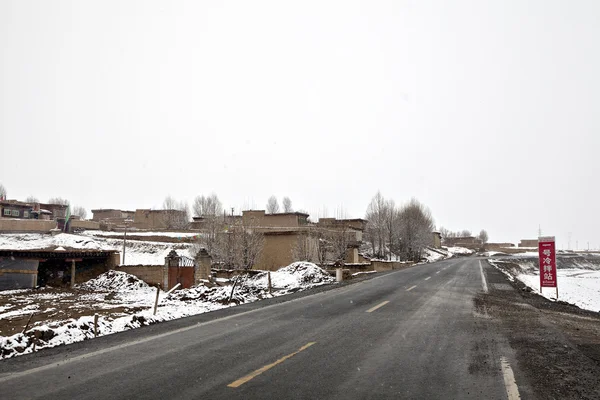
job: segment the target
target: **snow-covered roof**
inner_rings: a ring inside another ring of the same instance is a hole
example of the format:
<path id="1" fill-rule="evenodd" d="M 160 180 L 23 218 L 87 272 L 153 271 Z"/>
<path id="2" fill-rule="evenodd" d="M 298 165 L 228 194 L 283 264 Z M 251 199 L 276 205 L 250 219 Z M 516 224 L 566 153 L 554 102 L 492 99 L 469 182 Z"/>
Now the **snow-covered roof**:
<path id="1" fill-rule="evenodd" d="M 67 251 L 122 251 L 123 239 L 96 237 L 61 233 L 56 235 L 37 233 L 26 233 L 22 234 L 0 234 L 0 250 L 25 251 L 53 251 L 58 248 L 63 248 Z M 167 255 L 171 250 L 175 250 L 179 255 L 194 257 L 194 245 L 189 243 L 174 243 L 127 240 L 126 245 L 126 265 L 162 265 Z"/>

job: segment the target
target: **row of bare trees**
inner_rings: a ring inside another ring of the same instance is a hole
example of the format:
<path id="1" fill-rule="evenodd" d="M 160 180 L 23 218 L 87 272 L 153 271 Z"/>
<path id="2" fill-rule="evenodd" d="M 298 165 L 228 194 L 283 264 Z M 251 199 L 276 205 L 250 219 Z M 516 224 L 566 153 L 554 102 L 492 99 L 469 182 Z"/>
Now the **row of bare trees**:
<path id="1" fill-rule="evenodd" d="M 405 260 L 419 260 L 425 248 L 432 245 L 432 233 L 435 228 L 434 220 L 430 210 L 424 205 L 414 198 L 405 204 L 397 206 L 393 199 L 385 199 L 379 190 L 368 206 L 365 218 L 368 222 L 365 236 L 373 257 L 390 260 L 395 256 Z"/>
<path id="2" fill-rule="evenodd" d="M 282 203 L 282 208 L 280 208 L 279 203 L 276 196 L 272 195 L 268 200 L 266 206 L 266 213 L 272 214 L 279 213 L 282 209 L 284 213 L 289 213 L 293 212 L 292 203 L 291 199 L 287 196 L 283 198 Z"/>
<path id="3" fill-rule="evenodd" d="M 336 229 L 330 229 L 321 227 L 311 226 L 298 237 L 297 241 L 292 250 L 292 256 L 294 260 L 299 260 L 317 263 L 322 266 L 327 264 L 345 260 L 349 246 L 351 242 L 353 233 L 347 226 L 343 225 Z"/>
<path id="4" fill-rule="evenodd" d="M 439 231 L 443 239 L 464 238 L 469 237 L 473 237 L 471 230 L 452 231 L 445 228 L 441 227 Z M 484 244 L 488 242 L 489 236 L 486 230 L 482 229 L 476 237 L 481 240 Z"/>
<path id="5" fill-rule="evenodd" d="M 221 202 L 216 194 L 212 192 L 209 196 L 201 195 L 196 197 L 192 207 L 195 217 L 201 218 L 203 225 L 203 230 L 198 244 L 207 250 L 214 262 L 225 268 L 234 269 L 249 269 L 254 265 L 261 253 L 264 246 L 264 235 L 258 231 L 253 221 L 246 222 L 240 217 L 229 216 L 225 213 Z"/>

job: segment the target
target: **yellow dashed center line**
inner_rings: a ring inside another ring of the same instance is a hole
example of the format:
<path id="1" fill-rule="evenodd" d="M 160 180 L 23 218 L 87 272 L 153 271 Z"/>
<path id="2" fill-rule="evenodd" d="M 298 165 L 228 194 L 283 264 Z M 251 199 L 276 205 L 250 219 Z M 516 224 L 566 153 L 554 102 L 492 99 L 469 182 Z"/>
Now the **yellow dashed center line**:
<path id="1" fill-rule="evenodd" d="M 410 291 L 418 286 L 416 285 L 414 286 L 413 286 L 407 289 L 406 291 Z"/>
<path id="2" fill-rule="evenodd" d="M 317 342 L 310 342 L 303 346 L 295 352 L 287 355 L 274 362 L 263 367 L 227 385 L 229 387 L 236 388 L 240 386 L 266 371 L 287 360 L 288 359 L 305 350 Z"/>
<path id="3" fill-rule="evenodd" d="M 370 313 L 382 307 L 388 303 L 389 303 L 389 301 L 385 301 L 379 304 L 380 305 L 375 306 L 368 310 L 366 312 Z"/>

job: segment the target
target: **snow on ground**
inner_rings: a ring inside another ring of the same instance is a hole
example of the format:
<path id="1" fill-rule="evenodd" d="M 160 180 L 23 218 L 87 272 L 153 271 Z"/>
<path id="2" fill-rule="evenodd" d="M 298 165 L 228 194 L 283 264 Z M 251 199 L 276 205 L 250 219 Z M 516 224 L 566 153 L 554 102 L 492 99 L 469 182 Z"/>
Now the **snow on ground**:
<path id="1" fill-rule="evenodd" d="M 600 271 L 593 271 L 578 269 L 562 270 L 558 269 L 558 300 L 567 302 L 576 305 L 581 308 L 593 311 L 600 312 Z M 516 278 L 535 291 L 539 293 L 540 283 L 540 279 L 539 275 L 519 274 Z M 552 300 L 556 300 L 556 290 L 553 288 L 543 288 L 541 295 Z"/>
<path id="2" fill-rule="evenodd" d="M 443 249 L 424 248 L 423 254 L 422 258 L 423 258 L 428 262 L 434 262 L 438 261 L 452 257 L 450 253 Z"/>
<path id="3" fill-rule="evenodd" d="M 474 254 L 474 251 L 463 247 L 447 247 L 446 250 L 451 254 L 456 256 L 457 255 L 470 255 Z"/>
<path id="4" fill-rule="evenodd" d="M 558 291 L 558 300 L 573 304 L 583 309 L 600 312 L 600 264 L 588 256 L 574 255 L 573 256 L 557 257 Z M 507 257 L 500 259 L 489 259 L 490 263 L 506 274 L 520 281 L 537 293 L 551 300 L 556 301 L 556 290 L 552 288 L 544 288 L 540 294 L 540 287 L 539 264 L 538 259 L 528 255 L 519 254 L 514 257 Z"/>
<path id="5" fill-rule="evenodd" d="M 80 285 L 79 286 L 80 289 L 92 291 L 103 290 L 111 291 L 126 290 L 131 290 L 150 287 L 149 285 L 143 281 L 132 275 L 124 272 L 111 270 L 103 274 Z"/>
<path id="6" fill-rule="evenodd" d="M 198 236 L 201 234 L 198 232 L 172 232 L 150 231 L 144 231 L 128 230 L 127 233 L 128 235 L 139 236 L 160 237 L 179 238 L 188 238 Z M 123 232 L 115 231 L 109 231 L 89 230 L 81 233 L 86 236 L 123 236 Z"/>
<path id="7" fill-rule="evenodd" d="M 19 317 L 17 325 L 22 330 L 24 322 L 32 312 L 36 315 L 44 314 L 43 318 L 32 324 L 26 332 L 0 336 L 0 358 L 8 358 L 42 349 L 94 338 L 94 313 L 98 314 L 98 336 L 105 335 L 159 322 L 193 315 L 285 294 L 331 283 L 335 281 L 326 271 L 312 263 L 298 262 L 271 273 L 272 293 L 268 292 L 268 274 L 264 271 L 252 277 L 245 275 L 238 277 L 233 294 L 231 285 L 210 287 L 202 286 L 175 291 L 169 295 L 161 291 L 157 313 L 153 316 L 153 308 L 157 289 L 149 286 L 135 276 L 119 271 L 110 271 L 78 286 L 76 290 L 38 289 L 0 292 L 0 299 L 4 305 L 0 309 L 0 324 L 10 322 L 12 318 Z"/>
<path id="8" fill-rule="evenodd" d="M 364 275 L 373 274 L 377 272 L 375 271 L 363 271 L 361 272 L 357 272 L 352 274 L 352 277 L 356 277 Z"/>
<path id="9" fill-rule="evenodd" d="M 91 238 L 83 236 L 62 233 L 54 236 L 50 234 L 32 233 L 26 234 L 4 234 L 0 235 L 0 249 L 5 250 L 53 250 L 59 247 L 83 250 L 98 250 L 102 249 L 102 244 Z"/>
<path id="10" fill-rule="evenodd" d="M 31 233 L 27 234 L 0 234 L 0 250 L 57 250 L 64 249 L 89 250 L 122 251 L 123 240 L 121 239 L 88 236 L 62 233 L 54 236 L 50 234 Z M 165 258 L 171 250 L 175 250 L 179 255 L 193 257 L 195 250 L 195 245 L 190 243 L 174 243 L 126 240 L 126 252 L 125 265 L 163 265 Z"/>
<path id="11" fill-rule="evenodd" d="M 427 262 L 433 262 L 438 261 L 456 256 L 466 256 L 471 255 L 475 252 L 467 248 L 459 247 L 442 247 L 441 249 L 433 248 L 427 248 L 424 250 L 424 254 L 423 258 L 427 260 Z"/>
<path id="12" fill-rule="evenodd" d="M 484 257 L 505 256 L 509 256 L 509 254 L 497 251 L 487 251 L 480 254 Z"/>
<path id="13" fill-rule="evenodd" d="M 295 262 L 295 263 L 271 273 L 271 283 L 273 288 L 281 289 L 294 290 L 304 287 L 311 287 L 318 286 L 335 282 L 335 279 L 324 270 L 313 263 L 305 262 Z M 263 272 L 249 279 L 249 284 L 258 288 L 266 289 L 268 286 L 268 272 Z"/>

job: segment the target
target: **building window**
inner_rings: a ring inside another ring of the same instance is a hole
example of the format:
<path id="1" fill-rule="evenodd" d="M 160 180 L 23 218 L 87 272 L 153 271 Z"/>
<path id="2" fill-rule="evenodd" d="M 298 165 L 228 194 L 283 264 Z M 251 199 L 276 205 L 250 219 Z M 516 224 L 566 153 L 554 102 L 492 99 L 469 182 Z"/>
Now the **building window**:
<path id="1" fill-rule="evenodd" d="M 9 209 L 4 209 L 3 213 L 5 217 L 6 216 L 11 216 L 11 210 Z"/>
<path id="2" fill-rule="evenodd" d="M 25 218 L 29 218 L 29 211 L 24 211 L 23 213 L 23 217 Z"/>
<path id="3" fill-rule="evenodd" d="M 20 213 L 19 214 L 19 210 L 11 210 L 12 212 L 12 216 L 17 217 L 19 217 Z"/>

